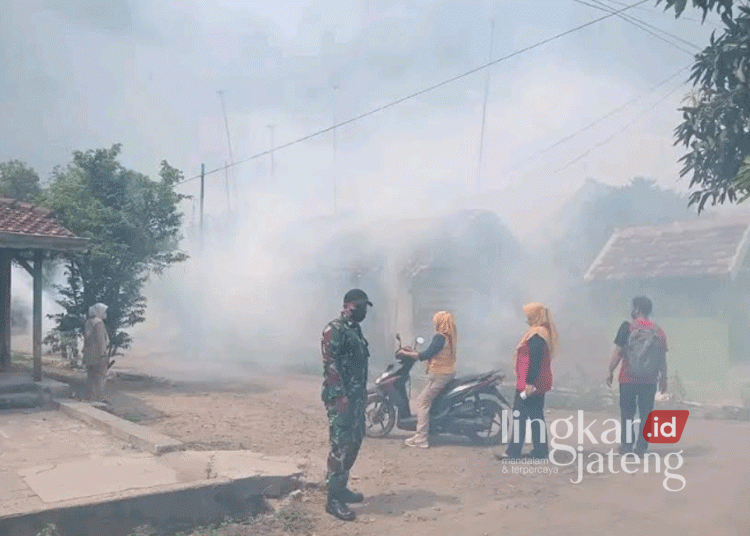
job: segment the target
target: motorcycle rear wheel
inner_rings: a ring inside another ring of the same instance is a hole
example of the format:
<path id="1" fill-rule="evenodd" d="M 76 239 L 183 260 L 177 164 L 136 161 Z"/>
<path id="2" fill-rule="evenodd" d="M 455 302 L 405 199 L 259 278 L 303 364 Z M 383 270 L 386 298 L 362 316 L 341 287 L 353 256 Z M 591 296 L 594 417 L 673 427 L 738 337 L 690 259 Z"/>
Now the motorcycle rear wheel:
<path id="1" fill-rule="evenodd" d="M 468 434 L 469 439 L 476 445 L 487 446 L 497 445 L 501 442 L 503 434 L 503 429 L 506 425 L 503 419 L 503 407 L 497 399 L 481 398 L 478 403 L 479 409 L 479 417 L 491 417 L 491 423 L 489 429 L 481 432 L 477 432 L 473 431 Z"/>
<path id="2" fill-rule="evenodd" d="M 396 422 L 396 409 L 387 398 L 378 393 L 373 393 L 368 396 L 365 409 L 365 432 L 368 437 L 377 438 L 381 438 L 387 436 L 393 428 Z"/>

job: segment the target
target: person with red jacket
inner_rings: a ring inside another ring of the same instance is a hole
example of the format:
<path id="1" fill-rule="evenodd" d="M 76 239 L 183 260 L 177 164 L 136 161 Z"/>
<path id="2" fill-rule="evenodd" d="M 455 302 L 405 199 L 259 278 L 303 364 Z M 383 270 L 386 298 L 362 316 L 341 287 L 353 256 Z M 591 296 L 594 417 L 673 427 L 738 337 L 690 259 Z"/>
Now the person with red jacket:
<path id="1" fill-rule="evenodd" d="M 632 322 L 622 322 L 614 341 L 615 347 L 609 365 L 609 370 L 606 380 L 607 386 L 612 387 L 615 369 L 621 364 L 619 377 L 620 389 L 621 426 L 620 430 L 621 436 L 620 454 L 631 452 L 641 456 L 648 448 L 648 444 L 642 435 L 643 424 L 654 407 L 657 389 L 663 394 L 667 389 L 667 364 L 664 358 L 658 371 L 644 377 L 638 377 L 632 374 L 625 350 L 634 327 L 639 327 L 655 331 L 663 346 L 663 352 L 667 352 L 667 340 L 665 332 L 649 318 L 654 304 L 648 297 L 639 296 L 632 299 L 631 317 Z M 637 409 L 640 422 L 636 430 L 635 414 Z"/>
<path id="2" fill-rule="evenodd" d="M 544 406 L 545 394 L 552 389 L 552 378 L 551 361 L 556 349 L 557 339 L 557 331 L 547 307 L 539 303 L 529 303 L 522 308 L 529 327 L 516 348 L 514 359 L 514 367 L 517 379 L 514 406 L 514 416 L 518 411 L 518 435 L 513 433 L 505 453 L 497 457 L 502 458 L 520 458 L 525 441 L 526 423 L 531 419 L 532 439 L 533 447 L 530 454 L 532 458 L 546 459 L 549 455 L 548 451 L 546 425 L 544 418 Z"/>

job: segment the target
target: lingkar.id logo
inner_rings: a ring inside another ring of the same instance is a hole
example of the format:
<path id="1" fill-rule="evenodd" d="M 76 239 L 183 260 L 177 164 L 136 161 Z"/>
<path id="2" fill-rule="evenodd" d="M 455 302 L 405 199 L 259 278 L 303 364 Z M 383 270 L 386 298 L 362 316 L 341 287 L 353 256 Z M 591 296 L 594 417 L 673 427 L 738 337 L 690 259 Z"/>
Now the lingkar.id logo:
<path id="1" fill-rule="evenodd" d="M 679 442 L 688 418 L 689 410 L 655 410 L 650 412 L 644 425 L 642 431 L 643 437 L 648 443 L 669 444 L 674 444 Z"/>
<path id="2" fill-rule="evenodd" d="M 584 411 L 579 409 L 577 423 L 577 447 L 559 442 L 571 438 L 575 430 L 573 415 L 564 419 L 556 419 L 550 423 L 549 430 L 551 434 L 549 460 L 558 467 L 567 467 L 577 462 L 577 479 L 570 481 L 577 484 L 582 481 L 584 469 L 584 444 L 593 444 L 618 445 L 622 443 L 622 429 L 620 421 L 612 418 L 606 420 L 601 424 L 613 423 L 597 438 L 590 429 L 597 421 L 593 420 L 586 426 L 584 420 Z M 675 444 L 680 440 L 689 414 L 689 410 L 655 410 L 650 412 L 642 428 L 643 439 L 648 443 Z M 643 473 L 649 473 L 651 460 L 654 464 L 654 473 L 661 473 L 662 456 L 655 452 L 645 452 L 639 457 L 634 451 L 621 454 L 619 466 L 622 471 L 628 474 L 635 474 L 639 469 L 636 465 L 643 463 Z M 685 477 L 672 472 L 680 469 L 684 462 L 681 451 L 667 453 L 663 459 L 664 489 L 673 492 L 681 491 L 686 485 Z M 590 461 L 586 466 L 586 474 L 603 474 L 605 470 L 605 454 L 598 452 L 590 452 L 587 457 Z M 635 443 L 635 427 L 641 423 L 640 419 L 626 421 L 626 443 L 631 445 Z M 610 473 L 619 473 L 615 465 L 615 451 L 613 447 L 606 455 L 606 466 Z M 513 429 L 513 437 L 519 437 L 519 421 L 514 410 Z M 558 452 L 566 452 L 573 457 L 569 462 L 558 461 L 557 456 Z M 669 485 L 673 479 L 681 484 L 675 488 Z M 565 425 L 565 434 L 560 434 L 557 427 Z M 547 433 L 543 425 L 541 431 L 543 442 Z"/>

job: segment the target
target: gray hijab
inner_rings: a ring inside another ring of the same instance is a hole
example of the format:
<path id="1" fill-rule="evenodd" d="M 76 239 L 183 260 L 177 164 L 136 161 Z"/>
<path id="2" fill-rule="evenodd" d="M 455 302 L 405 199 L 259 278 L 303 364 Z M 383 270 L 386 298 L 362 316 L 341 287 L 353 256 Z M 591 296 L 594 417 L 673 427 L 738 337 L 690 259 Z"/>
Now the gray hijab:
<path id="1" fill-rule="evenodd" d="M 105 321 L 108 306 L 102 303 L 97 303 L 89 307 L 88 314 L 88 318 L 98 318 Z"/>

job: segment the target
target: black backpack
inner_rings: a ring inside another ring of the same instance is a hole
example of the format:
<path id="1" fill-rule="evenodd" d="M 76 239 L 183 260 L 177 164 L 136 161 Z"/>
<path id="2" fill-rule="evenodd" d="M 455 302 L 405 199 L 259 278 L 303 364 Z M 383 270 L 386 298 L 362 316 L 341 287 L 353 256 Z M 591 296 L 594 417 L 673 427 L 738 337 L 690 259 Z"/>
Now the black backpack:
<path id="1" fill-rule="evenodd" d="M 624 356 L 627 361 L 630 375 L 637 378 L 643 378 L 656 376 L 661 369 L 666 359 L 666 348 L 664 343 L 659 335 L 659 329 L 655 324 L 650 328 L 634 324 L 633 323 L 629 336 L 627 344 L 625 348 Z"/>

